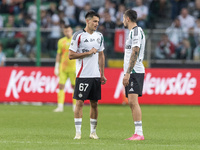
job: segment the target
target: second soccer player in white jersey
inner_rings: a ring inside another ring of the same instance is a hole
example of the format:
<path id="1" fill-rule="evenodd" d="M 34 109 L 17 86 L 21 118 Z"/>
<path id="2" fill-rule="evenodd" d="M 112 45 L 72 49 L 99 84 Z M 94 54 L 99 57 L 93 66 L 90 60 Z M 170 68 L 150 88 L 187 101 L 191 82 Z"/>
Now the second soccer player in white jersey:
<path id="1" fill-rule="evenodd" d="M 130 30 L 128 38 L 126 40 L 125 50 L 124 61 L 124 72 L 125 74 L 123 80 L 123 84 L 125 87 L 126 97 L 128 97 L 129 104 L 132 112 L 132 116 L 134 121 L 135 127 L 135 132 L 132 137 L 131 137 L 126 140 L 144 140 L 143 132 L 142 127 L 142 116 L 141 109 L 138 102 L 138 97 L 143 95 L 142 94 L 144 76 L 145 70 L 142 62 L 144 57 L 145 43 L 145 36 L 143 31 L 141 27 L 138 27 L 136 23 L 137 17 L 137 13 L 133 10 L 128 9 L 125 13 L 124 15 L 123 22 L 124 26 L 128 28 Z"/>
<path id="2" fill-rule="evenodd" d="M 84 29 L 74 33 L 69 50 L 69 59 L 77 59 L 76 64 L 76 82 L 75 86 L 74 97 L 76 100 L 76 105 L 74 115 L 75 126 L 76 130 L 76 134 L 74 139 L 81 139 L 81 135 L 82 113 L 82 109 L 84 104 L 84 100 L 90 99 L 90 138 L 95 139 L 99 139 L 96 133 L 97 119 L 98 115 L 98 111 L 97 106 L 98 106 L 98 102 L 101 98 L 101 84 L 105 84 L 107 80 L 104 75 L 105 58 L 103 53 L 104 47 L 103 36 L 100 32 L 96 32 L 100 17 L 97 13 L 93 11 L 89 11 L 85 16 L 86 22 L 86 26 Z"/>

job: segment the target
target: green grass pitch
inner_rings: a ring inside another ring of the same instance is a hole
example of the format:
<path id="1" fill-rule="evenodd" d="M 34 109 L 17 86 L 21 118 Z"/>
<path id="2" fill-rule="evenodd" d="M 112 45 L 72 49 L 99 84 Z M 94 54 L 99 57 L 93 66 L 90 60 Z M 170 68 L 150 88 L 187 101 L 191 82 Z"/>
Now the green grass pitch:
<path id="1" fill-rule="evenodd" d="M 129 106 L 116 105 L 118 106 L 108 105 L 99 105 L 99 114 L 97 130 L 97 135 L 101 138 L 98 140 L 89 139 L 89 133 L 90 129 L 89 122 L 89 106 L 85 105 L 83 111 L 82 134 L 82 140 L 74 140 L 75 132 L 74 122 L 72 108 L 71 106 L 65 106 L 65 112 L 61 113 L 55 113 L 52 111 L 56 106 L 45 105 L 41 106 L 23 105 L 6 105 L 0 104 L 0 150 L 76 150 L 74 149 L 81 150 L 200 150 L 200 107 L 196 106 L 151 106 L 143 105 L 141 106 L 143 114 L 143 128 L 145 139 L 144 141 L 128 141 L 124 140 L 132 135 L 134 127 Z"/>

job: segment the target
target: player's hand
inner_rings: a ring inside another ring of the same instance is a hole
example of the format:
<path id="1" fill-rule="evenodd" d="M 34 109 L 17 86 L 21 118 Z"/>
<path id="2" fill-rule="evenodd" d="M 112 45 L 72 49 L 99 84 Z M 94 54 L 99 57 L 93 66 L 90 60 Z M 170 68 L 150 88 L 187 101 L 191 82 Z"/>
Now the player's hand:
<path id="1" fill-rule="evenodd" d="M 54 73 L 57 77 L 59 74 L 59 63 L 57 61 L 55 64 Z"/>
<path id="2" fill-rule="evenodd" d="M 104 85 L 107 81 L 108 80 L 104 77 L 106 76 L 101 76 L 101 84 Z"/>
<path id="3" fill-rule="evenodd" d="M 91 54 L 96 54 L 97 53 L 97 49 L 93 48 L 88 52 Z"/>
<path id="4" fill-rule="evenodd" d="M 54 73 L 57 77 L 59 74 L 59 68 L 56 68 L 56 66 L 54 69 Z"/>
<path id="5" fill-rule="evenodd" d="M 125 87 L 128 86 L 130 77 L 130 74 L 126 73 L 123 79 L 123 84 Z"/>

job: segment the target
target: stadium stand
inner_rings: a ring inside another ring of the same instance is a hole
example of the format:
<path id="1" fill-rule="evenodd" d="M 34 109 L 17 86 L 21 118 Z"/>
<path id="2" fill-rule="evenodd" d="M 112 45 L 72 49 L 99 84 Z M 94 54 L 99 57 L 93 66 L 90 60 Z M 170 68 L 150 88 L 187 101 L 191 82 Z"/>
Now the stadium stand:
<path id="1" fill-rule="evenodd" d="M 41 45 L 42 49 L 41 51 L 42 61 L 47 59 L 52 60 L 55 58 L 56 50 L 56 42 L 62 35 L 61 33 L 57 34 L 51 32 L 53 28 L 57 28 L 63 24 L 68 24 L 74 27 L 74 31 L 85 24 L 79 20 L 79 15 L 86 4 L 88 8 L 93 7 L 102 16 L 98 30 L 103 32 L 105 39 L 105 50 L 107 65 L 111 67 L 109 59 L 118 61 L 118 60 L 123 58 L 123 54 L 115 51 L 114 47 L 115 41 L 114 37 L 115 33 L 115 29 L 123 29 L 122 20 L 122 16 L 120 19 L 120 11 L 122 14 L 125 9 L 134 9 L 141 10 L 144 6 L 147 11 L 144 28 L 147 38 L 147 58 L 145 58 L 147 62 L 153 63 L 153 65 L 149 64 L 148 66 L 152 67 L 156 64 L 157 65 L 162 61 L 154 56 L 157 45 L 160 41 L 161 37 L 172 24 L 175 18 L 180 15 L 182 8 L 187 8 L 189 15 L 193 16 L 195 20 L 198 19 L 198 11 L 199 7 L 198 0 L 184 0 L 180 1 L 170 0 L 172 1 L 164 0 L 142 0 L 144 1 L 139 0 L 135 1 L 131 0 L 103 0 L 98 7 L 94 5 L 92 0 L 80 0 L 79 4 L 74 0 L 41 0 Z M 0 21 L 3 25 L 0 29 L 0 41 L 4 47 L 4 51 L 7 57 L 8 65 L 13 65 L 15 59 L 15 63 L 20 60 L 15 57 L 14 50 L 19 43 L 20 39 L 25 39 L 26 44 L 32 48 L 30 49 L 35 49 L 35 38 L 34 34 L 31 41 L 28 36 L 35 31 L 31 31 L 31 25 L 27 22 L 27 18 L 32 18 L 32 26 L 36 20 L 36 1 L 32 0 L 18 0 L 8 1 L 4 0 L 0 2 Z M 191 54 L 189 59 L 185 57 L 181 58 L 177 57 L 172 58 L 175 62 L 179 62 L 179 59 L 184 59 L 179 63 L 175 63 L 180 65 L 189 62 L 193 65 L 193 53 L 198 44 L 196 37 L 191 30 L 185 40 L 189 40 L 191 47 Z M 14 16 L 13 26 L 9 25 L 9 21 L 12 16 Z M 113 21 L 114 26 L 108 22 L 109 16 L 112 23 Z M 33 61 L 35 56 L 31 55 L 31 61 Z M 139 6 L 138 2 L 142 3 L 141 7 Z M 58 28 L 55 32 L 61 32 Z M 12 58 L 12 63 L 10 62 L 9 58 Z M 199 64 L 196 60 L 194 64 Z M 195 21 L 195 27 L 197 26 Z M 121 67 L 120 63 L 119 67 Z"/>

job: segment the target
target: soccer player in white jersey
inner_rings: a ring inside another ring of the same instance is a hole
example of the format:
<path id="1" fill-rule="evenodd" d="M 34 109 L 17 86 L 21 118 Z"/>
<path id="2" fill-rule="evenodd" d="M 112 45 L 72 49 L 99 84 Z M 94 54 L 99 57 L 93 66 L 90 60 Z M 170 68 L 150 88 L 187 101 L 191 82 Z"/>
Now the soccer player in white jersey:
<path id="1" fill-rule="evenodd" d="M 76 64 L 76 81 L 74 93 L 74 97 L 76 100 L 76 105 L 74 115 L 76 134 L 74 139 L 81 139 L 81 133 L 82 113 L 82 109 L 84 104 L 84 100 L 90 100 L 90 138 L 95 139 L 99 139 L 96 133 L 97 120 L 98 114 L 98 102 L 101 98 L 101 84 L 105 84 L 107 80 L 104 75 L 105 58 L 103 50 L 104 50 L 103 36 L 100 32 L 96 32 L 97 26 L 98 26 L 100 17 L 97 13 L 93 11 L 89 11 L 85 16 L 86 22 L 86 27 L 82 30 L 76 32 L 73 36 L 69 50 L 69 59 L 77 59 Z"/>
<path id="2" fill-rule="evenodd" d="M 123 84 L 125 87 L 126 97 L 128 97 L 129 104 L 132 112 L 132 116 L 134 121 L 135 127 L 135 132 L 132 137 L 131 137 L 125 140 L 144 140 L 143 132 L 142 127 L 142 116 L 141 109 L 138 102 L 138 97 L 142 96 L 143 83 L 145 70 L 142 62 L 144 57 L 145 41 L 145 36 L 143 31 L 142 28 L 137 26 L 136 22 L 137 18 L 137 14 L 136 11 L 132 10 L 128 10 L 124 13 L 123 22 L 124 26 L 128 28 L 130 30 L 129 35 L 126 40 L 125 50 L 124 61 L 124 73 Z"/>

